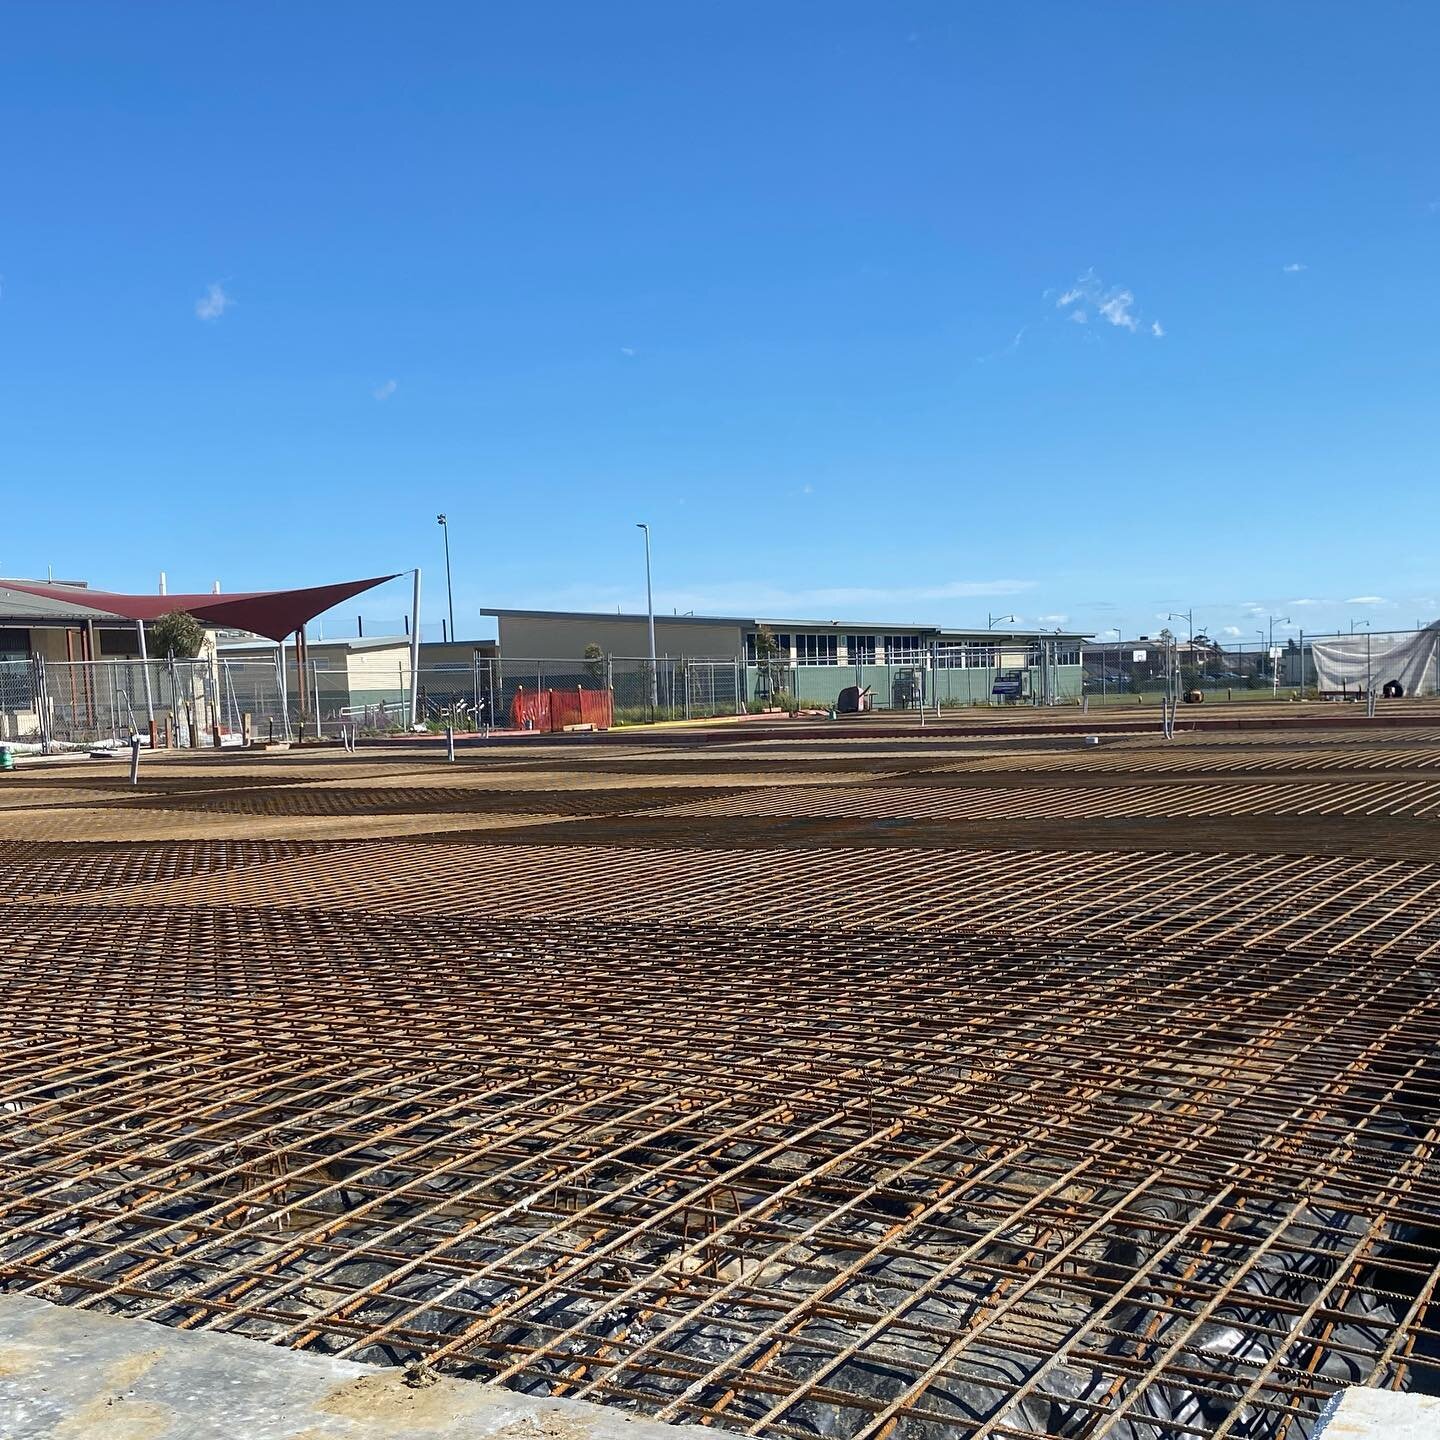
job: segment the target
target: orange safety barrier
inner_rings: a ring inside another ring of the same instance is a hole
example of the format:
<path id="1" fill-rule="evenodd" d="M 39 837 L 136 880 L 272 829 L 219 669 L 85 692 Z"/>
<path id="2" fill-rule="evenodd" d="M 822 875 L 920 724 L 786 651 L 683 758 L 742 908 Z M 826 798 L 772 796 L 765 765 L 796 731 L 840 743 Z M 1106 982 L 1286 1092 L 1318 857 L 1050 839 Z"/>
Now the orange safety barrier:
<path id="1" fill-rule="evenodd" d="M 613 691 L 578 689 L 572 690 L 521 690 L 516 692 L 509 710 L 512 728 L 558 732 L 571 725 L 588 724 L 598 729 L 609 729 L 613 722 Z"/>

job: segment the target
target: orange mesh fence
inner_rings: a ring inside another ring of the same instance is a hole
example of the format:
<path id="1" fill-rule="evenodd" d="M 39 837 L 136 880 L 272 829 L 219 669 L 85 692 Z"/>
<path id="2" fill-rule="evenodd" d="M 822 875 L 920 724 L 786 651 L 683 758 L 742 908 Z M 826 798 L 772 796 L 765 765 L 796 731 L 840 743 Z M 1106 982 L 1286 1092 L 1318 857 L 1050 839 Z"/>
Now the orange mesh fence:
<path id="1" fill-rule="evenodd" d="M 608 690 L 588 690 L 579 688 L 574 690 L 519 690 L 513 698 L 510 709 L 511 724 L 515 728 L 557 732 L 570 725 L 590 724 L 599 729 L 609 728 L 613 721 L 613 693 Z"/>

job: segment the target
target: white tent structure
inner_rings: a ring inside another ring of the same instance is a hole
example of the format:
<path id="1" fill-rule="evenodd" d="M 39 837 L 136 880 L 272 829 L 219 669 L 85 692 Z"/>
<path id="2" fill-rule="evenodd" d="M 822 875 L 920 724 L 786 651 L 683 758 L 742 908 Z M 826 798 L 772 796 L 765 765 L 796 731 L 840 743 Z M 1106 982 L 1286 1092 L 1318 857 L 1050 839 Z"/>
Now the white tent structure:
<path id="1" fill-rule="evenodd" d="M 1437 694 L 1437 649 L 1440 645 L 1440 620 L 1418 630 L 1340 635 L 1313 639 L 1308 643 L 1314 663 L 1318 689 L 1323 693 L 1337 693 L 1417 696 Z"/>

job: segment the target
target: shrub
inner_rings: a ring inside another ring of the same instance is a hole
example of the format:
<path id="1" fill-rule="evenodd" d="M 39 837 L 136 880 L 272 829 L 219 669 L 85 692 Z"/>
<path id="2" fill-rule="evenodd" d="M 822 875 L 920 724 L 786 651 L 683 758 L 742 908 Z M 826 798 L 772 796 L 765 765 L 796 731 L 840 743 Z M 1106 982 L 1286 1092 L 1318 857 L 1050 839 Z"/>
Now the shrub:
<path id="1" fill-rule="evenodd" d="M 178 659 L 193 659 L 204 645 L 205 628 L 194 616 L 184 610 L 175 610 L 162 615 L 154 624 L 151 631 L 151 650 L 157 656 L 172 656 Z"/>

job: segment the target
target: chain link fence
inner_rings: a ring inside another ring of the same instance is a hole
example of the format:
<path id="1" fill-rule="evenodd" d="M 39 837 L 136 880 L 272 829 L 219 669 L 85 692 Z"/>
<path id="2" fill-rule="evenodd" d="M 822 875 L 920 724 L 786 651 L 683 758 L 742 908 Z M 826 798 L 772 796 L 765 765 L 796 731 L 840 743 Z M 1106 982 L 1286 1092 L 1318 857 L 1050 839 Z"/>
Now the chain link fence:
<path id="1" fill-rule="evenodd" d="M 1433 626 L 1401 631 L 1300 634 L 1283 640 L 1217 643 L 1198 639 L 1192 642 L 1162 638 L 1086 645 L 1083 652 L 1084 692 L 1091 706 L 1150 704 L 1171 697 L 1238 701 L 1308 697 L 1330 700 L 1361 699 L 1389 692 L 1393 698 L 1432 696 L 1440 692 L 1440 629 Z"/>
<path id="2" fill-rule="evenodd" d="M 1134 705 L 1156 703 L 1173 695 L 1182 699 L 1191 694 L 1235 700 L 1294 695 L 1301 687 L 1298 643 L 1292 641 L 1271 647 L 1261 642 L 1228 645 L 1149 639 L 1085 646 L 1083 653 L 1084 686 L 1090 705 Z"/>
<path id="3" fill-rule="evenodd" d="M 8 740 L 35 743 L 47 749 L 125 743 L 133 733 L 148 737 L 152 720 L 159 738 L 187 748 L 225 743 L 229 729 L 220 708 L 213 666 L 206 660 L 98 661 L 50 661 L 36 658 L 26 662 L 9 662 L 0 669 L 0 727 Z"/>
<path id="4" fill-rule="evenodd" d="M 1262 700 L 1303 695 L 1340 700 L 1382 695 L 1432 696 L 1440 679 L 1440 626 L 1406 632 L 1300 637 L 1279 644 L 1152 641 L 1078 645 L 1057 642 L 932 647 L 882 664 L 810 665 L 777 658 L 748 661 L 739 657 L 584 657 L 573 659 L 517 659 L 475 654 L 474 660 L 422 666 L 412 683 L 408 660 L 316 659 L 299 674 L 293 653 L 245 659 L 50 661 L 37 658 L 0 661 L 0 741 L 56 747 L 122 743 L 133 733 L 147 736 L 153 719 L 158 742 L 189 746 L 239 743 L 246 729 L 255 740 L 408 732 L 414 711 L 422 726 L 467 732 L 513 725 L 517 698 L 538 691 L 611 691 L 615 725 L 716 717 L 771 710 L 844 708 L 845 691 L 864 696 L 864 708 L 885 711 L 1012 705 L 1136 706 L 1189 697 Z"/>

